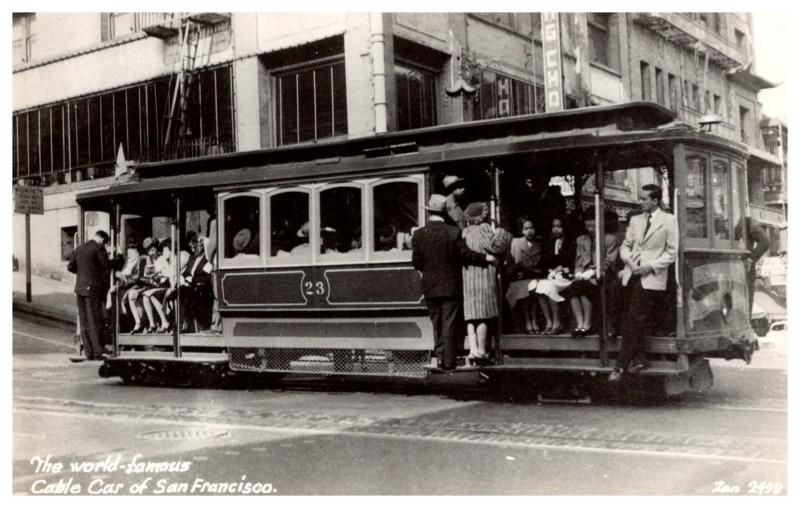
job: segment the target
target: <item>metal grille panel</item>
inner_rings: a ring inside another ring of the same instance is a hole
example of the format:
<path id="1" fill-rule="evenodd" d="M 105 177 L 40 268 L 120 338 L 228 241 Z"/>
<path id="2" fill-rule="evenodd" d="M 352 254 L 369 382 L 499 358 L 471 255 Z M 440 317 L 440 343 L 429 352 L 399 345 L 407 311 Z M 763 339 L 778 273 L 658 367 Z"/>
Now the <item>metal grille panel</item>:
<path id="1" fill-rule="evenodd" d="M 268 348 L 230 348 L 230 366 L 234 370 L 261 372 L 281 372 L 370 375 L 424 376 L 428 373 L 426 367 L 430 362 L 430 351 L 362 350 L 300 349 Z"/>

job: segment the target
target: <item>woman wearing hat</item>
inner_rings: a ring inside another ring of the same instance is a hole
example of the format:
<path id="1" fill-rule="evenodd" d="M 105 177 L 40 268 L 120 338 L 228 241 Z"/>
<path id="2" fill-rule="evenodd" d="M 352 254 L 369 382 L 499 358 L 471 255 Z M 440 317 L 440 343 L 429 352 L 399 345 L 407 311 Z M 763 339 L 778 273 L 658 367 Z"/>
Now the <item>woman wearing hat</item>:
<path id="1" fill-rule="evenodd" d="M 155 262 L 155 273 L 152 279 L 153 287 L 147 289 L 142 292 L 142 300 L 145 312 L 148 318 L 150 325 L 148 332 L 164 333 L 169 330 L 170 325 L 163 308 L 163 301 L 170 284 L 171 278 L 174 274 L 174 267 L 172 255 L 171 239 L 167 238 L 160 243 L 161 249 L 161 254 Z M 154 319 L 153 310 L 154 308 L 159 317 L 160 323 L 160 327 L 156 327 L 156 323 Z"/>
<path id="2" fill-rule="evenodd" d="M 489 359 L 489 327 L 500 315 L 500 306 L 498 296 L 497 269 L 493 266 L 482 266 L 468 265 L 462 269 L 463 283 L 464 311 L 470 348 L 468 359 L 471 364 L 487 364 Z M 464 213 L 465 226 L 463 234 L 467 247 L 480 253 L 498 256 L 506 254 L 513 238 L 511 234 L 502 228 L 493 226 L 489 222 L 489 207 L 487 203 L 477 202 L 469 205 Z"/>

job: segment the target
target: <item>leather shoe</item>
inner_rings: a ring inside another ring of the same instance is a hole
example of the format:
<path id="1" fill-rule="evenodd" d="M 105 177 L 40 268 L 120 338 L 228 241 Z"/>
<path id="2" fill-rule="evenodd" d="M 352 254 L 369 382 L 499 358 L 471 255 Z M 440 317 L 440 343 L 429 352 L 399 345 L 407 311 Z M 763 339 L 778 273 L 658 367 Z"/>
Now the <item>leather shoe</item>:
<path id="1" fill-rule="evenodd" d="M 613 383 L 621 380 L 624 374 L 624 370 L 622 368 L 616 367 L 611 373 L 609 376 L 608 380 Z"/>

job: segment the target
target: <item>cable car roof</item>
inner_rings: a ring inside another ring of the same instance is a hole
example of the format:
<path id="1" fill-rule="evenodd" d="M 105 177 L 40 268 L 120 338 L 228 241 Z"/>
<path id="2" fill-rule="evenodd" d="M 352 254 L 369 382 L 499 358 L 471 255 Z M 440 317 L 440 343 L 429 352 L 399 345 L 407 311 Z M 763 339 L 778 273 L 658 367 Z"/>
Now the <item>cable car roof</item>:
<path id="1" fill-rule="evenodd" d="M 571 155 L 581 151 L 597 151 L 609 146 L 683 139 L 711 142 L 746 155 L 744 146 L 720 137 L 684 130 L 656 130 L 674 119 L 672 112 L 656 103 L 635 102 L 570 110 L 561 112 L 519 116 L 438 126 L 346 140 L 314 143 L 136 165 L 139 182 L 112 185 L 108 188 L 80 194 L 76 200 L 86 209 L 106 209 L 111 198 L 124 199 L 154 194 L 215 188 L 313 176 L 317 179 L 400 168 L 421 167 L 482 158 L 503 157 L 516 153 L 551 152 L 568 149 Z"/>

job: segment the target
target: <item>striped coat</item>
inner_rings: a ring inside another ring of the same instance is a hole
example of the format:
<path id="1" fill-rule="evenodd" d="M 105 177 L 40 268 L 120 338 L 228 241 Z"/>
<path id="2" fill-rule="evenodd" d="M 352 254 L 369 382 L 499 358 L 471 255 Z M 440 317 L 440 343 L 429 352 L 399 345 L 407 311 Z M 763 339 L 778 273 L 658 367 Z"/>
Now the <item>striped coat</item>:
<path id="1" fill-rule="evenodd" d="M 497 284 L 497 267 L 493 265 L 482 267 L 469 265 L 463 268 L 462 274 L 463 280 L 464 315 L 465 320 L 480 320 L 498 317 L 500 313 Z M 468 247 L 474 251 L 501 256 L 507 252 L 513 237 L 509 232 L 501 228 L 494 229 L 486 222 L 481 224 L 467 226 L 463 231 L 463 236 Z"/>

